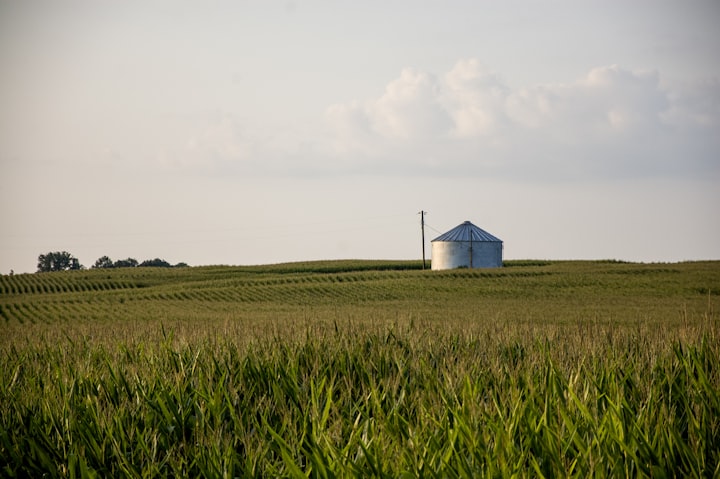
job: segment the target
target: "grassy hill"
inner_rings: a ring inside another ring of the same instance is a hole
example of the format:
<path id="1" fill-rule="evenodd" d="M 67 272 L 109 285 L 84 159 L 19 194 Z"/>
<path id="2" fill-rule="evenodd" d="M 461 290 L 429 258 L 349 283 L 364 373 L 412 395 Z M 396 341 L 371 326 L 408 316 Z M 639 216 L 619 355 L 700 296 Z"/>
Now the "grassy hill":
<path id="1" fill-rule="evenodd" d="M 247 267 L 139 268 L 0 276 L 0 475 L 7 477 L 137 477 L 160 476 L 225 477 L 518 477 L 597 476 L 710 477 L 720 475 L 720 262 L 640 264 L 605 261 L 511 261 L 499 270 L 422 271 L 419 261 L 324 261 Z"/>

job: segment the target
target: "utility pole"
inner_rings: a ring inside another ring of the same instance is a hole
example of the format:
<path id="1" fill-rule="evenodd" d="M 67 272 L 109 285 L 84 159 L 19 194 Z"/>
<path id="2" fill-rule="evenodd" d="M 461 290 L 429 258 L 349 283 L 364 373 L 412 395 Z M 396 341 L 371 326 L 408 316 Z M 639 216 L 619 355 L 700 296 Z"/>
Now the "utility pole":
<path id="1" fill-rule="evenodd" d="M 426 269 L 425 251 L 424 220 L 424 216 L 428 213 L 422 210 L 417 214 L 421 214 L 421 224 L 422 244 L 422 248 L 423 266 L 423 270 Z"/>

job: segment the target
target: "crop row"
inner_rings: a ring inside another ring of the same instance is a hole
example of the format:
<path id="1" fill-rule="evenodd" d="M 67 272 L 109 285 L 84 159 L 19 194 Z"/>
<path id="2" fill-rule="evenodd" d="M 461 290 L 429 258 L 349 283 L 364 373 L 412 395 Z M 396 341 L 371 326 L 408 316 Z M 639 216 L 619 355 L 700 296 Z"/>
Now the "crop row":
<path id="1" fill-rule="evenodd" d="M 134 311 L 155 310 L 171 303 L 182 303 L 187 311 L 200 310 L 207 306 L 216 306 L 220 304 L 269 303 L 304 305 L 314 305 L 334 303 L 353 304 L 371 301 L 382 301 L 394 299 L 401 299 L 407 296 L 407 291 L 381 283 L 375 284 L 333 284 L 309 283 L 298 285 L 283 285 L 267 286 L 249 285 L 240 287 L 171 289 L 155 288 L 101 295 L 77 294 L 70 296 L 19 297 L 0 303 L 0 320 L 30 323 L 87 318 L 108 318 L 122 316 L 131 306 Z"/>
<path id="2" fill-rule="evenodd" d="M 370 272 L 331 274 L 299 274 L 276 275 L 258 278 L 241 277 L 237 279 L 203 283 L 202 285 L 189 285 L 180 293 L 175 292 L 170 296 L 164 293 L 160 296 L 149 290 L 145 292 L 156 297 L 179 299 L 196 299 L 217 298 L 217 292 L 222 290 L 221 299 L 236 301 L 261 301 L 270 300 L 293 301 L 309 298 L 315 299 L 330 298 L 353 300 L 380 299 L 400 299 L 416 296 L 424 291 L 443 291 L 468 288 L 479 293 L 483 290 L 493 291 L 499 288 L 505 288 L 518 282 L 551 274 L 540 272 L 487 273 L 474 271 L 442 273 L 429 275 L 415 272 L 372 271 Z"/>
<path id="3" fill-rule="evenodd" d="M 5 322 L 16 321 L 21 324 L 52 323 L 90 319 L 110 318 L 116 316 L 117 308 L 112 307 L 107 303 L 95 303 L 87 301 L 68 302 L 64 301 L 42 301 L 38 302 L 28 301 L 19 301 L 0 304 L 0 319 Z"/>
<path id="4" fill-rule="evenodd" d="M 206 285 L 237 285 L 249 284 L 260 286 L 268 286 L 313 283 L 353 283 L 383 280 L 411 280 L 416 281 L 420 279 L 441 280 L 450 278 L 469 279 L 485 278 L 489 280 L 510 278 L 533 277 L 552 274 L 544 271 L 513 270 L 499 271 L 458 270 L 446 272 L 434 273 L 432 278 L 424 277 L 422 272 L 399 271 L 394 269 L 380 270 L 374 269 L 349 272 L 343 271 L 335 273 L 278 273 L 257 275 L 239 272 L 234 275 L 224 274 L 221 279 L 206 281 Z M 0 275 L 0 295 L 32 295 L 110 291 L 141 288 L 147 286 L 137 281 L 135 277 L 118 274 L 101 274 L 91 271 L 82 273 L 25 274 L 12 276 Z"/>
<path id="5" fill-rule="evenodd" d="M 12 276 L 0 276 L 0 295 L 29 295 L 52 294 L 111 291 L 123 289 L 133 289 L 139 286 L 133 282 L 104 279 L 97 277 L 88 277 L 74 278 L 67 274 L 24 274 Z"/>

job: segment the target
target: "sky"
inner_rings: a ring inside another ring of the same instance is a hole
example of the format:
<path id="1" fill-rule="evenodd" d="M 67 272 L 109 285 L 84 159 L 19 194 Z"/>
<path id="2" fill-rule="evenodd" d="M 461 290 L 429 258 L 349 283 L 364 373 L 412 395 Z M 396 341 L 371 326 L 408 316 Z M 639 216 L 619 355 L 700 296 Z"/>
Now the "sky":
<path id="1" fill-rule="evenodd" d="M 167 260 L 172 263 L 245 265 L 324 259 L 421 259 L 420 210 L 426 211 L 426 251 L 430 258 L 430 240 L 468 219 L 504 241 L 505 259 L 614 259 L 652 263 L 720 258 L 720 2 L 693 0 L 381 1 L 227 1 L 0 0 L 0 273 L 35 272 L 38 254 L 66 250 L 90 268 L 99 257 Z"/>

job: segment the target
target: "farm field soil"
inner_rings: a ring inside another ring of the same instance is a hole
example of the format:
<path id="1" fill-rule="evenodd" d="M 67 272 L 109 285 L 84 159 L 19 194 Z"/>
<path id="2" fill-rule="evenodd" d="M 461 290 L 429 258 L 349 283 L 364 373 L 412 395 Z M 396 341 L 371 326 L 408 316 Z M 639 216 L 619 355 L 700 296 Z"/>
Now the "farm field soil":
<path id="1" fill-rule="evenodd" d="M 210 477 L 365 477 L 592 476 L 712 477 L 720 474 L 720 262 L 638 264 L 607 261 L 516 261 L 494 270 L 421 271 L 419 262 L 383 261 L 331 261 L 247 267 L 137 268 L 0 276 L 0 470 L 5 477 L 128 477 L 183 476 Z"/>

